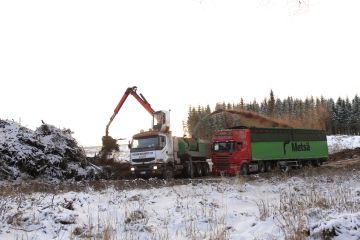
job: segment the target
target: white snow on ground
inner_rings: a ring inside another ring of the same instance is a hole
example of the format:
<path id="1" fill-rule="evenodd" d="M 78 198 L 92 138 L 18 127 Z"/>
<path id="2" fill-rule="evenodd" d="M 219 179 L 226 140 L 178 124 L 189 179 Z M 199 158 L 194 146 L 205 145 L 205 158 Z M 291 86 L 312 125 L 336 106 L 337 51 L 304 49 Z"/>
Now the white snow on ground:
<path id="1" fill-rule="evenodd" d="M 85 192 L 68 192 L 55 194 L 37 193 L 26 195 L 20 193 L 0 198 L 0 239 L 62 239 L 99 237 L 100 239 L 105 235 L 115 239 L 275 239 L 286 239 L 292 236 L 306 233 L 310 235 L 310 239 L 320 239 L 325 233 L 338 239 L 360 239 L 360 179 L 357 172 L 345 177 L 319 177 L 279 179 L 275 178 L 268 180 L 260 179 L 248 182 L 238 178 L 228 178 L 167 187 L 129 190 L 118 190 L 111 188 L 100 191 L 89 190 Z"/>
<path id="2" fill-rule="evenodd" d="M 340 151 L 344 149 L 351 149 L 360 148 L 360 136 L 339 135 L 330 135 L 332 136 L 327 136 L 327 138 L 329 153 L 332 153 Z"/>

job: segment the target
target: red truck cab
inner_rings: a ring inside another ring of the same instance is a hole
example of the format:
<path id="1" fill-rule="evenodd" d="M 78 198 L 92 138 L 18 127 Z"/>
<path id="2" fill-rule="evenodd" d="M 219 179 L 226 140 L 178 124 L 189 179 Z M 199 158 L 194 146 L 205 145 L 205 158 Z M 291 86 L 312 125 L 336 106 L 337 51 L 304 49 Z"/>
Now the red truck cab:
<path id="1" fill-rule="evenodd" d="M 251 160 L 250 129 L 226 129 L 224 130 L 217 131 L 215 135 L 212 140 L 212 151 L 211 156 L 213 164 L 213 173 L 218 174 L 225 172 L 231 174 L 235 174 L 241 171 L 241 168 L 244 163 L 249 163 Z"/>

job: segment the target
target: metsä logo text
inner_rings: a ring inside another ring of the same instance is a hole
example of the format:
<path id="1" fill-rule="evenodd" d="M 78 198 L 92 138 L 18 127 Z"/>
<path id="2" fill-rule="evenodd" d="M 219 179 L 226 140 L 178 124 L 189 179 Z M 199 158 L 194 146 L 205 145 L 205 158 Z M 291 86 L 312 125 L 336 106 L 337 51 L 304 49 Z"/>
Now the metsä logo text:
<path id="1" fill-rule="evenodd" d="M 292 147 L 292 151 L 310 151 L 310 147 L 309 142 L 304 143 L 300 142 L 301 143 L 294 142 L 296 143 L 291 143 Z"/>

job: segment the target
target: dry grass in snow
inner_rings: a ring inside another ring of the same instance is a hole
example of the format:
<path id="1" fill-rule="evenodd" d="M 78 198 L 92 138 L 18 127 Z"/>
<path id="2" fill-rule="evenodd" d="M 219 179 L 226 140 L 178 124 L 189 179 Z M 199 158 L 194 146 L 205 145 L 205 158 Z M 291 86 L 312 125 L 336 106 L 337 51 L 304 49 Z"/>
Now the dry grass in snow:
<path id="1" fill-rule="evenodd" d="M 80 192 L 66 190 L 33 192 L 11 191 L 11 185 L 2 186 L 3 190 L 9 188 L 6 194 L 0 196 L 0 239 L 7 239 L 306 239 L 360 239 L 360 178 L 357 170 L 345 176 L 324 175 L 317 177 L 273 177 L 266 179 L 253 176 L 249 179 L 236 177 L 201 180 L 175 185 L 163 182 L 161 188 L 149 185 L 135 189 L 104 187 L 97 189 L 93 187 L 82 188 Z"/>

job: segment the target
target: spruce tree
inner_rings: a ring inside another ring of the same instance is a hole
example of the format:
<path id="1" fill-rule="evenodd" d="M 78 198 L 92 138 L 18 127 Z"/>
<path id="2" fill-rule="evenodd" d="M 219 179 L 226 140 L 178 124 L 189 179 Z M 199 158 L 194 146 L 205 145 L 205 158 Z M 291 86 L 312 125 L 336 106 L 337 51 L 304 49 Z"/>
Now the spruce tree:
<path id="1" fill-rule="evenodd" d="M 268 103 L 267 115 L 271 117 L 275 116 L 274 115 L 275 105 L 275 99 L 274 94 L 272 89 L 271 88 L 270 95 Z"/>
<path id="2" fill-rule="evenodd" d="M 360 99 L 357 93 L 352 101 L 352 110 L 351 116 L 352 116 L 351 120 L 351 124 L 352 134 L 360 135 Z"/>

